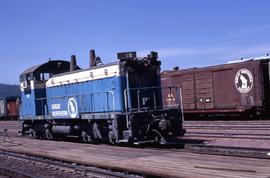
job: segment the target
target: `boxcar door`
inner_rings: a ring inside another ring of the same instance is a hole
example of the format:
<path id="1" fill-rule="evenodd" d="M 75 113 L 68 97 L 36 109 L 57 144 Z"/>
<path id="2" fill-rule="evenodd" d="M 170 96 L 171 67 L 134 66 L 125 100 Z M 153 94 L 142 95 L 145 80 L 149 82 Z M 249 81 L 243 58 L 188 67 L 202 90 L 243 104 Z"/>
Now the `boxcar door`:
<path id="1" fill-rule="evenodd" d="M 212 109 L 214 106 L 213 86 L 213 78 L 212 73 L 211 71 L 207 72 L 208 71 L 204 71 L 200 72 L 196 72 L 195 77 L 195 84 L 196 94 L 195 92 L 196 98 L 196 109 Z"/>
<path id="2" fill-rule="evenodd" d="M 223 69 L 225 70 L 214 71 L 213 73 L 214 87 L 215 107 L 217 109 L 219 108 L 224 109 L 228 108 L 233 108 L 236 106 L 237 98 L 235 98 L 236 94 L 236 90 L 234 85 L 234 81 L 233 74 L 234 76 L 232 69 Z"/>
<path id="3" fill-rule="evenodd" d="M 183 108 L 186 110 L 194 110 L 195 108 L 195 88 L 194 77 L 194 73 L 192 72 L 190 73 L 183 74 L 181 75 L 173 76 L 171 81 L 173 86 L 180 86 L 181 90 L 182 90 Z"/>

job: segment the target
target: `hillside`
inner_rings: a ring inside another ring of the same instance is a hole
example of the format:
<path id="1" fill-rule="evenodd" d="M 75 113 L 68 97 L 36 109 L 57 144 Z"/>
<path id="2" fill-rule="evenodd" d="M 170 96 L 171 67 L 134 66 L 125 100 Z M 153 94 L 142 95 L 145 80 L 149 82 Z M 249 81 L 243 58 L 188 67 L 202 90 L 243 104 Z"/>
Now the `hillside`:
<path id="1" fill-rule="evenodd" d="M 18 97 L 16 96 L 20 96 L 20 90 L 18 85 L 12 85 L 4 84 L 0 84 L 0 97 L 14 96 Z"/>

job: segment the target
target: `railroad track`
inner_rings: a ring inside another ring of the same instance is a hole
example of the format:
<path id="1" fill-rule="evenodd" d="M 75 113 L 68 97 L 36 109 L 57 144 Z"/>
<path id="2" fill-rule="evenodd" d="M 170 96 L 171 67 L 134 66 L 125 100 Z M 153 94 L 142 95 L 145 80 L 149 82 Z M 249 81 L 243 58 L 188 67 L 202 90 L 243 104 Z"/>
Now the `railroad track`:
<path id="1" fill-rule="evenodd" d="M 187 151 L 194 153 L 206 154 L 211 155 L 233 156 L 241 157 L 256 158 L 266 159 L 270 159 L 270 149 L 266 149 L 248 148 L 236 147 L 216 146 L 207 145 L 195 144 L 186 144 L 185 147 Z"/>
<path id="2" fill-rule="evenodd" d="M 30 178 L 25 175 L 18 174 L 14 172 L 10 171 L 9 170 L 0 168 L 0 178 Z"/>
<path id="3" fill-rule="evenodd" d="M 221 146 L 208 145 L 201 143 L 194 143 L 191 141 L 183 139 L 184 140 L 180 140 L 177 142 L 172 142 L 171 144 L 167 145 L 163 145 L 159 147 L 155 147 L 151 146 L 145 147 L 142 149 L 154 150 L 159 151 L 161 155 L 162 154 L 167 152 L 179 154 L 184 154 L 188 152 L 190 153 L 194 153 L 210 155 L 230 156 L 239 157 L 253 158 L 262 159 L 270 159 L 270 149 L 250 148 L 239 147 Z"/>
<path id="4" fill-rule="evenodd" d="M 255 160 L 262 165 L 266 162 L 269 162 L 269 158 L 264 155 L 267 155 L 267 150 L 218 147 L 212 147 L 195 144 L 186 144 L 185 149 L 180 149 L 173 147 L 155 148 L 151 147 L 139 148 L 132 148 L 115 146 L 86 144 L 79 143 L 57 142 L 19 138 L 15 138 L 15 142 L 24 144 L 26 146 L 16 147 L 2 147 L 1 150 L 9 150 L 0 153 L 0 172 L 3 170 L 2 163 L 4 163 L 4 170 L 15 175 L 26 177 L 50 177 L 47 175 L 54 175 L 54 177 L 131 177 L 135 177 L 155 175 L 159 175 L 161 171 L 163 173 L 168 169 L 174 172 L 184 173 L 188 175 L 194 175 L 188 177 L 200 177 L 201 169 L 205 169 L 207 175 L 212 175 L 212 177 L 218 177 L 227 173 L 235 175 L 248 175 L 253 178 L 259 172 L 265 170 L 258 170 L 252 167 L 246 168 L 240 167 L 243 160 L 250 161 L 248 158 L 263 158 Z M 90 167 L 86 165 L 98 165 L 101 163 L 102 167 Z M 130 172 L 125 173 L 125 170 L 140 172 L 137 174 Z M 223 165 L 222 159 L 227 160 L 226 166 Z M 241 164 L 237 167 L 235 162 L 240 162 Z M 96 170 L 101 171 L 101 174 L 97 174 Z M 110 172 L 118 173 L 112 176 Z M 219 176 L 214 176 L 213 172 L 217 173 Z M 103 174 L 103 171 L 107 171 L 110 173 Z M 12 163 L 7 164 L 9 158 Z M 45 145 L 47 150 L 42 151 Z M 108 166 L 112 169 L 103 169 Z M 36 149 L 30 150 L 28 149 L 36 147 Z M 94 176 L 92 173 L 92 168 L 94 169 Z M 200 172 L 196 175 L 194 171 Z M 230 166 L 233 162 L 235 166 Z M 206 162 L 202 162 L 205 158 Z M 218 157 L 213 155 L 220 155 Z M 122 165 L 120 169 L 119 164 Z M 211 161 L 215 161 L 213 164 Z M 186 168 L 181 167 L 186 166 Z M 11 169 L 5 170 L 7 168 Z"/>
<path id="5" fill-rule="evenodd" d="M 192 137 L 201 138 L 223 138 L 240 139 L 249 139 L 262 140 L 269 141 L 270 139 L 270 135 L 268 134 L 251 134 L 243 133 L 245 134 L 239 133 L 231 133 L 213 132 L 212 133 L 206 132 L 188 132 L 185 136 L 185 138 L 194 138 Z"/>
<path id="6" fill-rule="evenodd" d="M 0 165 L 0 176 L 7 177 L 12 177 L 35 178 L 52 177 L 56 178 L 57 177 L 74 178 L 95 177 L 99 178 L 100 177 L 117 178 L 122 177 L 120 178 L 125 178 L 132 177 L 137 178 L 142 177 L 133 173 L 129 173 L 124 171 L 118 171 L 102 169 L 97 167 L 92 167 L 69 162 L 65 162 L 60 160 L 49 159 L 44 157 L 40 157 L 18 153 L 11 152 L 0 150 L 0 157 L 1 160 Z"/>
<path id="7" fill-rule="evenodd" d="M 270 122 L 268 119 L 267 121 L 263 120 L 258 120 L 254 121 L 185 121 L 184 123 L 184 127 L 187 131 L 185 137 L 188 138 L 196 137 L 197 138 L 199 137 L 203 139 L 208 138 L 226 138 L 243 139 L 247 139 L 262 140 L 269 141 L 270 139 Z"/>
<path id="8" fill-rule="evenodd" d="M 232 121 L 228 121 L 224 122 L 222 121 L 211 121 L 213 122 L 207 121 L 184 121 L 183 125 L 186 127 L 190 127 L 199 126 L 203 127 L 220 126 L 230 126 L 234 127 L 241 126 L 249 126 L 247 127 L 254 126 L 254 127 L 261 126 L 265 126 L 269 127 L 270 123 L 270 121 L 265 122 L 265 121 L 258 120 L 258 121 L 251 122 L 245 121 L 236 121 L 238 122 Z"/>
<path id="9" fill-rule="evenodd" d="M 209 141 L 209 140 L 226 139 L 258 140 L 262 141 L 269 142 L 270 138 L 270 121 L 260 120 L 254 121 L 244 121 L 246 122 L 240 121 L 185 121 L 184 126 L 187 130 L 186 135 L 181 139 L 187 139 L 194 140 L 201 144 L 206 140 Z M 5 128 L 10 129 L 17 128 L 18 122 L 5 122 L 9 125 L 5 126 L 1 126 L 1 128 Z M 12 132 L 8 131 L 10 137 L 19 137 L 15 130 L 10 130 Z M 177 148 L 183 148 L 182 144 Z M 194 144 L 188 142 L 185 144 Z"/>
<path id="10" fill-rule="evenodd" d="M 163 145 L 163 147 L 156 147 L 154 148 L 150 146 L 151 147 L 145 147 L 145 149 L 156 150 L 158 150 L 160 153 L 169 152 L 173 153 L 174 152 L 182 154 L 189 152 L 190 153 L 194 153 L 210 155 L 230 156 L 239 157 L 253 158 L 262 159 L 270 159 L 270 148 L 268 149 L 252 148 L 239 147 L 233 146 L 235 147 L 229 146 L 223 146 L 207 145 L 203 143 L 194 143 L 194 141 L 186 139 L 181 139 L 183 140 L 178 140 L 178 142 L 173 142 L 169 145 Z"/>
<path id="11" fill-rule="evenodd" d="M 222 129 L 242 129 L 246 130 L 253 129 L 259 129 L 257 130 L 264 129 L 270 129 L 270 124 L 268 125 L 258 125 L 260 126 L 252 125 L 253 126 L 249 125 L 234 125 L 236 126 L 228 125 L 198 125 L 184 126 L 185 128 L 192 129 L 217 129 L 215 128 Z"/>

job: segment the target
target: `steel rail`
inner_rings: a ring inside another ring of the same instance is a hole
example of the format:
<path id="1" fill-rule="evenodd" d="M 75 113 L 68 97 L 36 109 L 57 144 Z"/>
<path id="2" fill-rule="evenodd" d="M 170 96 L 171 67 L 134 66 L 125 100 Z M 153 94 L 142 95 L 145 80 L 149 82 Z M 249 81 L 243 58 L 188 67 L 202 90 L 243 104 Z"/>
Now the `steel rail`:
<path id="1" fill-rule="evenodd" d="M 140 175 L 126 171 L 127 170 L 115 170 L 107 169 L 85 165 L 83 165 L 75 163 L 58 160 L 50 158 L 41 157 L 29 155 L 22 153 L 12 152 L 8 151 L 0 150 L 0 154 L 3 156 L 7 156 L 12 158 L 14 159 L 18 159 L 27 161 L 31 161 L 50 165 L 53 166 L 53 165 L 64 168 L 68 168 L 72 170 L 78 171 L 85 174 L 85 175 L 90 174 L 90 178 L 94 175 L 93 174 L 96 176 L 107 177 L 115 178 L 113 177 L 128 178 L 136 178 L 141 177 Z M 19 174 L 23 174 L 22 176 L 33 178 L 37 177 L 29 174 L 23 173 L 21 173 L 13 169 L 8 169 L 8 171 L 13 172 L 19 175 Z"/>

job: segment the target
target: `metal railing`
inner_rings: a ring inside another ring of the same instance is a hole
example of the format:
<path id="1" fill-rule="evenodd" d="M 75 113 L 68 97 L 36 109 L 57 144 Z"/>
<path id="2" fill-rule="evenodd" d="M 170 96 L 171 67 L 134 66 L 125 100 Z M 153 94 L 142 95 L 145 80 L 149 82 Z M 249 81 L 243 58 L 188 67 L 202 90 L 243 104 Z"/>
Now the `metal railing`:
<path id="1" fill-rule="evenodd" d="M 125 110 L 126 112 L 135 111 L 139 111 L 143 109 L 141 102 L 142 98 L 148 98 L 153 105 L 149 107 L 145 107 L 144 109 L 154 110 L 158 109 L 171 108 L 181 108 L 182 105 L 181 90 L 179 87 L 175 86 L 170 86 L 172 87 L 153 87 L 137 88 L 133 88 L 125 89 L 124 92 Z M 167 94 L 171 96 L 175 93 L 174 101 L 169 104 L 164 104 L 167 102 L 162 101 L 164 98 L 164 94 Z M 136 97 L 135 97 L 131 97 L 132 93 L 133 93 L 136 92 Z M 142 93 L 145 92 L 145 91 L 149 92 L 143 96 Z M 134 103 L 136 103 L 136 107 L 133 107 Z M 165 93 L 164 90 L 169 90 Z M 133 100 L 136 98 L 136 102 Z M 152 92 L 151 93 L 151 94 L 148 93 Z M 159 101 L 156 100 L 159 99 Z"/>
<path id="2" fill-rule="evenodd" d="M 148 111 L 160 109 L 163 109 L 176 108 L 180 109 L 182 113 L 182 117 L 183 117 L 183 113 L 182 96 L 181 90 L 179 87 L 175 86 L 170 86 L 172 87 L 151 87 L 137 88 L 133 88 L 125 89 L 124 92 L 125 111 L 126 119 L 126 124 L 127 128 L 130 128 L 130 125 L 129 112 L 138 111 L 142 111 L 141 102 L 142 97 L 140 97 L 142 92 L 140 91 L 148 91 L 148 95 L 145 96 L 149 98 L 149 91 L 151 92 L 152 91 L 153 106 L 148 107 L 144 108 Z M 175 94 L 174 101 L 167 105 L 163 103 L 167 103 L 166 102 L 161 100 L 165 99 L 165 97 L 166 94 L 172 96 Z M 132 93 L 130 92 L 136 92 L 136 97 L 130 98 L 132 97 Z M 132 105 L 133 103 L 137 103 L 137 105 L 134 109 Z M 138 100 L 136 102 L 132 102 L 135 98 Z M 159 101 L 157 101 L 158 96 L 159 97 L 160 97 Z M 164 90 L 169 90 L 166 92 L 162 91 Z M 159 102 L 160 106 L 158 104 Z"/>

